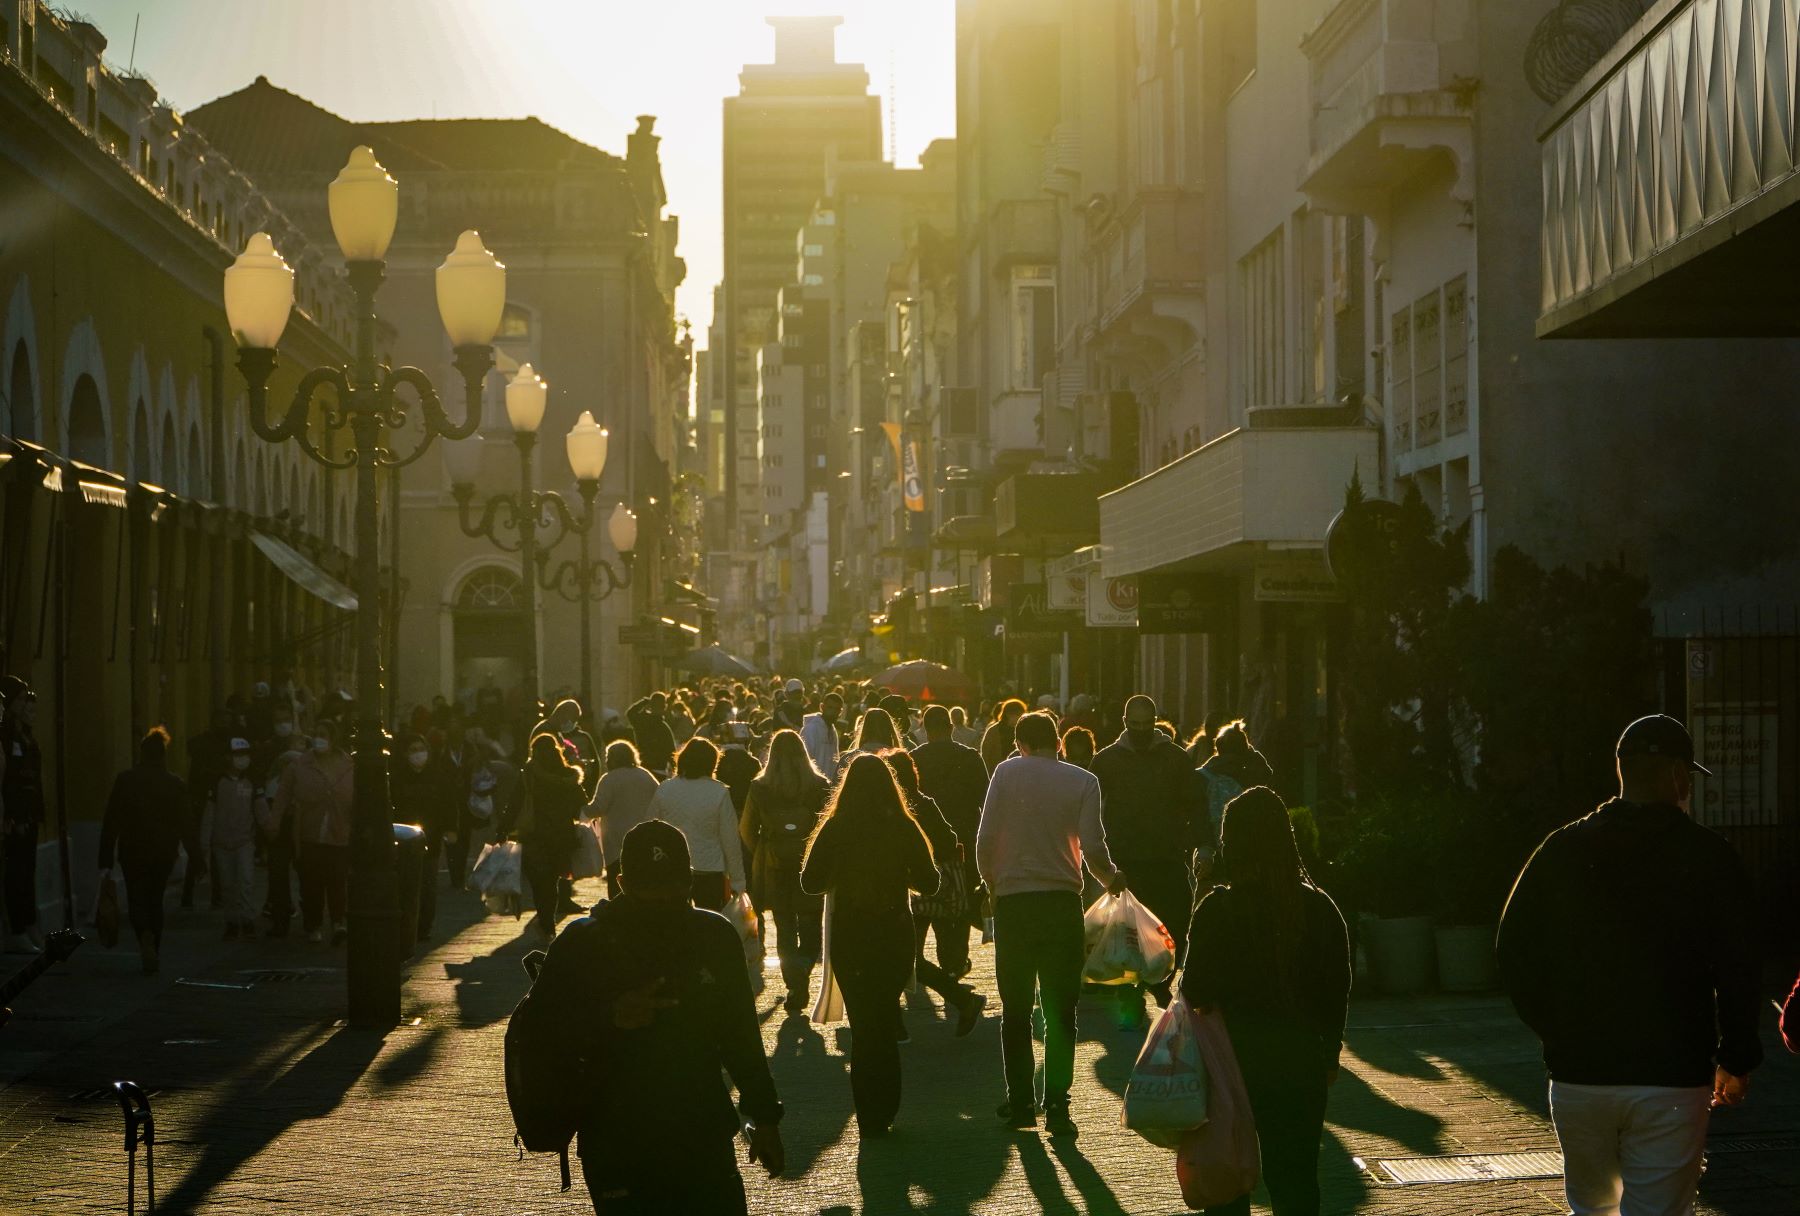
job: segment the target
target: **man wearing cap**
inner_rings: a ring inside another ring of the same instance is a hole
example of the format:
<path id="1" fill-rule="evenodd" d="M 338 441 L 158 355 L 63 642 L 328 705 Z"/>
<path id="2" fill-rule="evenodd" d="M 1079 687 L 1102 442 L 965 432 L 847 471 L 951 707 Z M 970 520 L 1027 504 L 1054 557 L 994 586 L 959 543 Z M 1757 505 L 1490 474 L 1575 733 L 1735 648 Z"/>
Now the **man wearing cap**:
<path id="1" fill-rule="evenodd" d="M 790 678 L 785 683 L 780 700 L 773 712 L 775 727 L 800 731 L 806 714 L 806 696 L 803 682 L 796 678 Z"/>
<path id="2" fill-rule="evenodd" d="M 1709 1108 L 1743 1101 L 1749 1072 L 1760 1062 L 1756 928 L 1748 878 L 1729 843 L 1688 816 L 1693 772 L 1709 773 L 1694 761 L 1693 741 L 1679 721 L 1658 714 L 1632 722 L 1616 744 L 1620 796 L 1548 836 L 1521 872 L 1501 918 L 1497 947 L 1503 981 L 1522 1019 L 1542 1039 L 1550 1081 L 1550 1110 L 1564 1154 L 1566 1199 L 1575 1215 L 1691 1212 L 1702 1167 Z"/>
<path id="3" fill-rule="evenodd" d="M 584 1079 L 591 1101 L 580 1125 L 578 1151 L 596 1213 L 745 1213 L 748 1205 L 733 1146 L 742 1115 L 749 1122 L 749 1159 L 778 1176 L 785 1162 L 779 1126 L 783 1112 L 766 1061 L 745 957 L 737 932 L 722 916 L 690 906 L 691 877 L 688 844 L 680 831 L 664 820 L 646 820 L 625 835 L 620 856 L 621 896 L 598 904 L 590 917 L 574 923 L 552 944 L 534 989 L 570 1040 L 587 1044 Z M 739 1094 L 735 1109 L 722 1074 L 728 1073 Z"/>

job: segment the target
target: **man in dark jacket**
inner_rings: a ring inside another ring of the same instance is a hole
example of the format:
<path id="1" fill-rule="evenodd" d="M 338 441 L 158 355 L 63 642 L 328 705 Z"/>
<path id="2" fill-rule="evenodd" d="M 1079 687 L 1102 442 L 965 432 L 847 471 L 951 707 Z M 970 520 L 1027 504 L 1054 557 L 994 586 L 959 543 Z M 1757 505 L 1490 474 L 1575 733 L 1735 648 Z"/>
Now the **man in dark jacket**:
<path id="1" fill-rule="evenodd" d="M 779 1128 L 782 1112 L 765 1056 L 744 954 L 736 930 L 718 914 L 690 906 L 690 852 L 681 831 L 665 821 L 651 820 L 631 828 L 623 841 L 620 862 L 621 897 L 597 905 L 591 917 L 570 927 L 551 946 L 534 989 L 570 1041 L 588 1044 L 584 1062 L 592 1103 L 581 1123 L 577 1147 L 595 1211 L 610 1216 L 678 1212 L 744 1214 L 748 1206 L 733 1147 L 741 1113 L 749 1122 L 749 1159 L 778 1176 L 785 1162 Z M 740 1099 L 735 1109 L 722 1074 L 728 1073 Z"/>
<path id="2" fill-rule="evenodd" d="M 602 766 L 602 753 L 593 736 L 581 724 L 583 710 L 579 702 L 571 697 L 558 702 L 547 718 L 537 723 L 530 732 L 533 737 L 540 733 L 553 733 L 564 741 L 566 750 L 573 749 L 572 761 L 583 769 L 581 785 L 585 796 L 591 799 L 598 782 Z"/>
<path id="3" fill-rule="evenodd" d="M 936 803 L 958 839 L 964 843 L 963 871 L 966 891 L 973 893 L 980 882 L 973 851 L 989 775 L 978 751 L 953 741 L 954 728 L 947 708 L 933 704 L 925 709 L 922 722 L 928 739 L 912 753 L 922 792 Z M 968 938 L 972 920 L 966 917 L 960 927 L 933 921 L 940 966 L 959 980 L 970 971 Z M 972 907 L 979 902 L 971 897 Z"/>
<path id="4" fill-rule="evenodd" d="M 1156 728 L 1157 708 L 1149 696 L 1133 695 L 1125 704 L 1122 735 L 1094 756 L 1092 770 L 1100 784 L 1107 842 L 1115 863 L 1131 876 L 1131 892 L 1166 925 L 1175 941 L 1178 962 L 1185 954 L 1185 937 L 1192 910 L 1191 857 L 1196 844 L 1195 805 L 1197 789 L 1190 760 L 1184 750 Z M 1143 1020 L 1142 994 L 1127 988 L 1121 1023 L 1134 1026 Z M 1172 978 L 1152 989 L 1160 1005 L 1169 1003 Z"/>
<path id="5" fill-rule="evenodd" d="M 1730 844 L 1688 817 L 1695 752 L 1685 727 L 1659 714 L 1627 726 L 1616 747 L 1621 796 L 1548 836 L 1522 870 L 1504 911 L 1497 944 L 1503 980 L 1520 1016 L 1541 1039 L 1550 1079 L 1550 1111 L 1564 1152 L 1566 1197 L 1573 1212 L 1690 1212 L 1702 1169 L 1709 1108 L 1743 1101 L 1749 1072 L 1760 1062 L 1757 932 L 1747 876 Z"/>
<path id="6" fill-rule="evenodd" d="M 662 779 L 671 772 L 675 743 L 673 733 L 665 717 L 667 702 L 665 694 L 659 691 L 633 704 L 627 711 L 628 720 L 633 730 L 642 766 Z"/>

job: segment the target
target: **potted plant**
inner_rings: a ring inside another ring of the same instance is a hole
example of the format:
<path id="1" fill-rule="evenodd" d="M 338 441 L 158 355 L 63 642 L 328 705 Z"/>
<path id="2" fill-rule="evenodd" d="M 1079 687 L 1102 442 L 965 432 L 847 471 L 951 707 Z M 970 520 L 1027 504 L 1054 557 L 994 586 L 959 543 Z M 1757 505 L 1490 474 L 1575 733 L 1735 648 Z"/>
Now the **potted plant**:
<path id="1" fill-rule="evenodd" d="M 1431 989 L 1435 964 L 1430 869 L 1433 859 L 1429 818 L 1419 803 L 1409 799 L 1373 798 L 1360 802 L 1353 813 L 1349 838 L 1335 865 L 1339 887 L 1352 910 L 1374 988 L 1383 995 L 1410 995 Z"/>
<path id="2" fill-rule="evenodd" d="M 1494 945 L 1497 923 L 1514 873 L 1513 850 L 1508 846 L 1506 824 L 1494 800 L 1464 790 L 1461 796 L 1445 800 L 1434 837 L 1433 904 L 1435 915 L 1434 948 L 1439 986 L 1446 992 L 1485 992 L 1499 987 Z"/>

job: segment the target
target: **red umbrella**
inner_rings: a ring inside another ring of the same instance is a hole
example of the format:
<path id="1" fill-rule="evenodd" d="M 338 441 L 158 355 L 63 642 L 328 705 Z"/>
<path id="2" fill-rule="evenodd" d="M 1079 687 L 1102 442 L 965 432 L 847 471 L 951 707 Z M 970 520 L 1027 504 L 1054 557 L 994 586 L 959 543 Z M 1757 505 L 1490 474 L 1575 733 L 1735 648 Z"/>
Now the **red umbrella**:
<path id="1" fill-rule="evenodd" d="M 974 699 L 975 683 L 962 673 L 938 663 L 926 660 L 914 660 L 889 668 L 871 679 L 873 685 L 886 688 L 896 694 L 920 701 L 953 702 L 966 703 Z"/>

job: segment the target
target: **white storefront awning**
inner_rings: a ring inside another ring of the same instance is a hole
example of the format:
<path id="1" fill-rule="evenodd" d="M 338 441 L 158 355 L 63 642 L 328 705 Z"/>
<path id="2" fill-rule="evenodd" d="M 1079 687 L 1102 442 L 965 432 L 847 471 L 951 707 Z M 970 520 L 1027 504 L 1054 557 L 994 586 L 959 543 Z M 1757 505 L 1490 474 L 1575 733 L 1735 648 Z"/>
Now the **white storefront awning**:
<path id="1" fill-rule="evenodd" d="M 304 590 L 332 606 L 348 611 L 355 611 L 358 606 L 358 600 L 354 592 L 318 566 L 311 559 L 277 538 L 252 530 L 249 535 L 253 542 L 273 564 Z"/>

